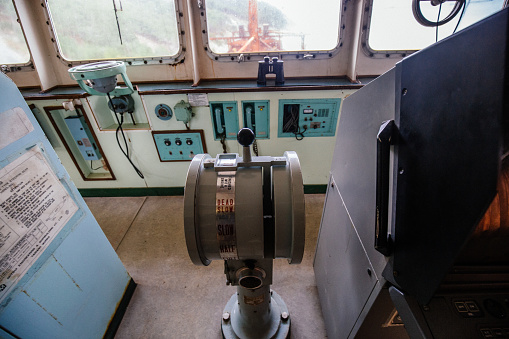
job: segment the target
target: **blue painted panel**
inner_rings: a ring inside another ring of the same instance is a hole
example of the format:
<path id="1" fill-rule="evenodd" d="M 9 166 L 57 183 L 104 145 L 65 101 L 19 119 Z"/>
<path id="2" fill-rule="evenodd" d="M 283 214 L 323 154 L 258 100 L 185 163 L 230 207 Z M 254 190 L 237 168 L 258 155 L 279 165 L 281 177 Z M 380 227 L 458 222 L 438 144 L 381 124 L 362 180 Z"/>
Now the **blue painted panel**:
<path id="1" fill-rule="evenodd" d="M 270 106 L 268 100 L 256 100 L 254 101 L 242 101 L 242 112 L 244 123 L 244 127 L 250 128 L 255 134 L 256 139 L 270 139 Z"/>
<path id="2" fill-rule="evenodd" d="M 309 137 L 334 136 L 336 130 L 341 99 L 309 99 L 287 100 L 279 100 L 278 123 L 278 137 Z"/>
<path id="3" fill-rule="evenodd" d="M 97 148 L 96 143 L 83 117 L 79 117 L 68 117 L 64 119 L 64 123 L 65 122 L 81 154 L 85 160 L 100 160 L 102 156 Z"/>
<path id="4" fill-rule="evenodd" d="M 89 227 L 90 223 L 95 223 L 94 217 L 88 216 L 69 235 L 43 266 L 9 305 L 9 312 L 2 315 L 1 322 L 18 328 L 17 335 L 23 338 L 97 338 L 102 337 L 119 301 L 122 297 L 125 287 L 124 281 L 128 281 L 129 277 L 116 254 L 111 246 L 104 246 L 106 238 L 100 229 Z M 30 326 L 26 326 L 26 316 L 19 317 L 19 312 L 30 314 L 33 321 Z"/>
<path id="5" fill-rule="evenodd" d="M 34 127 L 33 131 L 6 146 L 0 150 L 0 168 L 4 167 L 34 146 L 39 147 L 56 175 L 78 208 L 77 212 L 69 220 L 51 243 L 19 281 L 0 306 L 0 327 L 19 337 L 26 338 L 97 338 L 103 335 L 129 282 L 130 278 L 122 264 L 69 177 L 15 85 L 5 75 L 0 74 L 0 113 L 19 106 L 23 110 Z M 0 337 L 6 332 L 0 331 Z"/>
<path id="6" fill-rule="evenodd" d="M 201 154 L 205 153 L 205 148 L 203 142 L 203 131 L 153 131 L 152 133 L 159 155 L 160 161 L 191 161 L 196 154 Z"/>
<path id="7" fill-rule="evenodd" d="M 18 339 L 14 337 L 0 328 L 0 339 Z"/>
<path id="8" fill-rule="evenodd" d="M 232 139 L 236 140 L 239 129 L 237 101 L 226 101 L 224 102 L 209 102 L 210 106 L 212 122 L 214 133 L 214 140 L 221 140 L 221 136 L 224 135 L 226 139 Z"/>

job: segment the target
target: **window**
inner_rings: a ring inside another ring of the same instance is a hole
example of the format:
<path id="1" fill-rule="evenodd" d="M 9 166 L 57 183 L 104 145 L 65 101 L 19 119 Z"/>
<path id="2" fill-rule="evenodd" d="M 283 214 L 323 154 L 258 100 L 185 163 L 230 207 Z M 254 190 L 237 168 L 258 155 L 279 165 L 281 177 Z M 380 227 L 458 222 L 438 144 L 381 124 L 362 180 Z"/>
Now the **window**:
<path id="1" fill-rule="evenodd" d="M 46 0 L 47 10 L 60 56 L 68 62 L 83 61 L 92 61 L 108 59 L 120 59 L 125 60 L 132 64 L 140 64 L 170 62 L 177 62 L 182 50 L 178 17 L 178 9 L 175 0 L 147 0 L 143 1 L 135 0 L 90 0 L 84 1 Z"/>
<path id="2" fill-rule="evenodd" d="M 370 15 L 365 17 L 365 23 L 368 27 L 367 33 L 364 38 L 365 51 L 371 56 L 386 57 L 386 53 L 401 53 L 410 52 L 424 48 L 435 42 L 437 38 L 437 28 L 421 26 L 414 17 L 412 10 L 412 0 L 372 0 Z M 466 0 L 466 7 L 462 15 L 463 8 L 452 20 L 438 28 L 438 41 L 494 13 L 502 8 L 504 0 Z M 436 21 L 440 10 L 440 20 L 444 19 L 453 9 L 455 2 L 446 2 L 439 6 L 432 6 L 429 1 L 422 1 L 420 6 L 423 16 L 430 21 Z"/>
<path id="3" fill-rule="evenodd" d="M 217 60 L 223 57 L 228 60 L 238 60 L 232 57 L 242 54 L 255 55 L 261 56 L 257 60 L 268 54 L 275 55 L 295 54 L 314 58 L 322 54 L 329 58 L 337 50 L 343 28 L 340 29 L 341 1 L 337 0 L 323 0 L 312 2 L 305 0 L 206 0 L 206 7 L 202 14 L 202 25 L 203 41 L 210 56 Z"/>
<path id="4" fill-rule="evenodd" d="M 17 15 L 12 0 L 0 0 L 0 32 L 3 32 L 0 36 L 0 65 L 27 65 L 30 61 L 30 54 L 21 28 L 17 20 Z"/>

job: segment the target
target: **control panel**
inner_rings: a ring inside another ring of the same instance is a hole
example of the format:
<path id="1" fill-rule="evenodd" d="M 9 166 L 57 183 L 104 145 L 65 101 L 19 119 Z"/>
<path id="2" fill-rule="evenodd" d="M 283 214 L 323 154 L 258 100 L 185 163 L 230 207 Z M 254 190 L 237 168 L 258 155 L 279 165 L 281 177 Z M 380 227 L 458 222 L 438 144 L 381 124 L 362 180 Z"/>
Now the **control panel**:
<path id="1" fill-rule="evenodd" d="M 467 295 L 443 294 L 435 295 L 426 306 L 419 306 L 423 316 L 430 330 L 435 338 L 473 338 L 477 339 L 486 338 L 509 338 L 509 294 L 494 293 L 472 293 Z"/>
<path id="2" fill-rule="evenodd" d="M 249 128 L 255 133 L 256 139 L 269 139 L 270 114 L 269 105 L 269 101 L 264 101 L 258 100 L 256 101 L 242 101 L 242 112 L 244 123 L 244 127 Z"/>
<path id="3" fill-rule="evenodd" d="M 299 99 L 297 100 L 279 100 L 279 109 L 278 114 L 279 118 L 278 129 L 278 137 L 295 137 L 299 140 L 306 137 L 334 136 L 336 129 L 341 99 Z"/>
<path id="4" fill-rule="evenodd" d="M 191 161 L 196 154 L 202 154 L 207 152 L 205 146 L 203 130 L 181 130 L 177 131 L 152 131 L 152 134 L 159 156 L 161 162 L 176 161 Z"/>
<path id="5" fill-rule="evenodd" d="M 228 101 L 226 102 L 209 102 L 210 106 L 212 121 L 214 136 L 214 140 L 229 139 L 234 139 L 236 140 L 239 129 L 237 101 Z"/>
<path id="6" fill-rule="evenodd" d="M 80 152 L 85 160 L 100 160 L 102 157 L 96 145 L 96 143 L 89 128 L 84 119 L 83 116 L 72 116 L 64 119 L 64 123 L 65 122 Z"/>

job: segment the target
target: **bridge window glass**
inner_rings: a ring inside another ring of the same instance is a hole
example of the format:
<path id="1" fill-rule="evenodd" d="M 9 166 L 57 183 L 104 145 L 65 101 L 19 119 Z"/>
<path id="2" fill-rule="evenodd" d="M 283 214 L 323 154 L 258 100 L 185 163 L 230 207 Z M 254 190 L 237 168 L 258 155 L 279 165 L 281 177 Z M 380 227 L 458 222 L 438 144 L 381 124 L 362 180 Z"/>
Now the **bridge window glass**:
<path id="1" fill-rule="evenodd" d="M 30 63 L 30 55 L 21 27 L 17 20 L 18 18 L 12 0 L 0 0 L 0 30 L 2 33 L 0 36 L 0 65 L 18 65 Z"/>
<path id="2" fill-rule="evenodd" d="M 322 0 L 315 2 L 304 0 L 207 0 L 205 14 L 202 18 L 202 25 L 205 43 L 208 51 L 217 55 L 247 54 L 256 53 L 261 55 L 273 52 L 277 53 L 292 52 L 309 52 L 332 51 L 339 46 L 341 31 L 340 27 L 341 1 L 335 0 Z"/>
<path id="3" fill-rule="evenodd" d="M 51 22 L 52 28 L 61 57 L 67 61 L 88 61 L 110 59 L 141 59 L 159 62 L 161 57 L 176 57 L 182 50 L 176 4 L 175 0 L 112 0 L 108 1 L 100 0 L 75 1 L 61 0 L 46 0 L 48 15 Z"/>
<path id="4" fill-rule="evenodd" d="M 418 23 L 413 14 L 411 0 L 372 0 L 370 15 L 365 17 L 365 22 L 368 26 L 368 32 L 365 36 L 367 40 L 367 46 L 371 52 L 383 51 L 410 51 L 422 49 L 434 43 L 437 38 L 437 27 L 426 27 Z M 504 0 L 466 0 L 466 7 L 461 9 L 452 20 L 438 27 L 438 40 L 446 37 L 502 9 Z M 421 1 L 420 7 L 423 15 L 429 21 L 436 22 L 440 10 L 440 20 L 444 20 L 453 9 L 455 1 L 448 1 L 439 6 L 432 6 L 430 1 Z"/>

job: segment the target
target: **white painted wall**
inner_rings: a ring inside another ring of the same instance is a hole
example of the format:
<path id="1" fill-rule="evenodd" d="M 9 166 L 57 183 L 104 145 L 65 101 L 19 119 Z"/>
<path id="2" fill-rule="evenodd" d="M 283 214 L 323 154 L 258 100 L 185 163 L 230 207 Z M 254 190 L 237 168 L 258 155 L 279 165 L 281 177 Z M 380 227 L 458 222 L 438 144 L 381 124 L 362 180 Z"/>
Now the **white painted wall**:
<path id="1" fill-rule="evenodd" d="M 78 188 L 152 187 L 184 187 L 189 162 L 160 162 L 151 131 L 174 130 L 185 130 L 184 124 L 174 118 L 164 121 L 156 117 L 154 110 L 157 105 L 163 103 L 173 108 L 181 99 L 187 101 L 187 94 L 174 94 L 170 95 L 142 95 L 144 105 L 138 99 L 136 107 L 137 114 L 146 114 L 151 129 L 126 131 L 132 153 L 132 160 L 144 174 L 145 179 L 140 179 L 118 148 L 114 130 L 99 130 L 96 117 L 102 114 L 111 114 L 102 97 L 90 97 L 82 100 L 85 110 L 104 153 L 116 177 L 114 181 L 84 181 L 61 142 L 55 145 L 55 150 Z M 304 184 L 327 184 L 336 137 L 306 137 L 301 142 L 293 138 L 277 138 L 279 99 L 293 99 L 344 98 L 354 90 L 328 90 L 326 91 L 304 91 L 212 93 L 208 95 L 209 101 L 237 101 L 239 110 L 239 123 L 242 128 L 241 100 L 270 100 L 270 139 L 258 141 L 260 155 L 281 156 L 286 151 L 296 151 L 300 158 L 303 174 Z M 195 115 L 190 124 L 191 129 L 204 129 L 206 147 L 209 154 L 215 157 L 218 153 L 222 153 L 222 147 L 219 141 L 215 141 L 213 136 L 210 107 L 192 107 Z M 44 107 L 61 105 L 62 100 L 35 100 L 30 102 L 41 110 L 42 119 L 46 119 L 46 125 L 50 127 L 50 139 L 59 139 L 44 112 Z M 236 140 L 227 140 L 228 151 L 241 154 L 242 150 Z"/>

